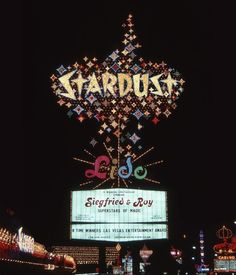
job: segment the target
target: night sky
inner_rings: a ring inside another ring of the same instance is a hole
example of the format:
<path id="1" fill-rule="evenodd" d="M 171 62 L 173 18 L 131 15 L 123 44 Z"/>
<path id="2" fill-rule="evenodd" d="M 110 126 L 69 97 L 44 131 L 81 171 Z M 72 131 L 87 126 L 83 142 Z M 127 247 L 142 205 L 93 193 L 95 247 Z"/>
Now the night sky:
<path id="1" fill-rule="evenodd" d="M 41 243 L 54 244 L 69 240 L 69 190 L 79 188 L 83 167 L 74 162 L 72 158 L 95 136 L 97 125 L 96 121 L 87 120 L 82 123 L 67 117 L 65 109 L 58 107 L 57 100 L 50 87 L 50 77 L 61 64 L 68 66 L 76 61 L 80 62 L 84 56 L 97 57 L 101 62 L 114 50 L 120 47 L 123 36 L 122 25 L 129 13 L 133 13 L 136 33 L 142 46 L 138 53 L 146 59 L 158 62 L 165 61 L 168 65 L 177 69 L 182 75 L 185 81 L 184 92 L 177 103 L 178 107 L 168 119 L 164 119 L 156 126 L 147 121 L 143 133 L 143 144 L 148 147 L 154 145 L 156 149 L 152 160 L 164 159 L 165 163 L 154 173 L 154 177 L 161 181 L 161 188 L 168 191 L 169 219 L 171 236 L 177 239 L 184 233 L 195 237 L 202 228 L 212 242 L 218 242 L 214 232 L 225 223 L 236 231 L 232 221 L 236 219 L 235 210 L 235 116 L 234 111 L 235 85 L 232 71 L 235 70 L 232 59 L 233 52 L 232 35 L 224 32 L 230 25 L 227 14 L 217 17 L 210 2 L 201 1 L 65 1 L 61 5 L 56 1 L 33 1 L 31 5 L 22 4 L 20 19 L 12 15 L 13 29 L 13 36 L 10 31 L 6 35 L 11 38 L 8 50 L 10 79 L 8 89 L 4 93 L 10 93 L 14 107 L 7 107 L 4 117 L 3 169 L 2 180 L 1 212 L 3 216 L 7 208 L 14 209 L 15 215 L 10 220 L 16 225 L 20 224 Z"/>

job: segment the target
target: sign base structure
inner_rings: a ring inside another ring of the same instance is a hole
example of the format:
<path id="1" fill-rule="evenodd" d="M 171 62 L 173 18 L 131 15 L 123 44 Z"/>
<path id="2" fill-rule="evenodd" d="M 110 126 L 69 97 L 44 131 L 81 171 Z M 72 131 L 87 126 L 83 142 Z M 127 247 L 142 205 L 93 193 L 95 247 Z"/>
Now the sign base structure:
<path id="1" fill-rule="evenodd" d="M 80 240 L 88 240 L 105 241 L 118 242 L 137 241 L 157 239 L 168 239 L 167 212 L 167 196 L 165 191 L 155 191 L 135 189 L 118 188 L 116 189 L 104 189 L 84 191 L 71 191 L 71 224 L 70 229 L 71 239 Z"/>

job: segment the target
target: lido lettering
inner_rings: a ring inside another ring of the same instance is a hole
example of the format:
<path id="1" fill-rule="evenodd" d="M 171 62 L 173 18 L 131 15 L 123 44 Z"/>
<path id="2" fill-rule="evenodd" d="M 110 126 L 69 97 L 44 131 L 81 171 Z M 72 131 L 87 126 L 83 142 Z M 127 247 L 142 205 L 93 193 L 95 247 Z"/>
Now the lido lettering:
<path id="1" fill-rule="evenodd" d="M 105 179 L 109 176 L 111 179 L 115 179 L 115 174 L 118 174 L 119 177 L 123 179 L 127 179 L 128 178 L 133 174 L 136 179 L 140 180 L 144 179 L 147 175 L 147 170 L 146 168 L 142 166 L 137 166 L 134 170 L 131 157 L 127 157 L 126 161 L 125 162 L 126 164 L 122 166 L 118 167 L 115 160 L 114 159 L 111 165 L 109 157 L 103 155 L 98 157 L 97 157 L 94 164 L 94 169 L 87 169 L 85 172 L 85 176 L 88 178 L 94 178 Z"/>

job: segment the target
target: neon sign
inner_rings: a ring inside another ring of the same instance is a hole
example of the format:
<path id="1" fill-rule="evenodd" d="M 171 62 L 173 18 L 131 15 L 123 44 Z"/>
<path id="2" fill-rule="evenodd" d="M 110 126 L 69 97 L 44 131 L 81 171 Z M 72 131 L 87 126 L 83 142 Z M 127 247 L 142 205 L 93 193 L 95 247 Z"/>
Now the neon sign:
<path id="1" fill-rule="evenodd" d="M 98 131 L 99 134 L 106 134 L 113 133 L 117 135 L 117 126 L 120 122 L 126 125 L 131 116 L 139 121 L 145 119 L 150 120 L 156 125 L 162 116 L 168 118 L 177 107 L 176 103 L 183 91 L 183 86 L 185 82 L 179 72 L 175 69 L 169 66 L 163 61 L 159 63 L 145 60 L 144 58 L 139 56 L 136 52 L 141 46 L 138 41 L 133 28 L 132 15 L 129 15 L 123 26 L 125 30 L 123 44 L 120 48 L 113 51 L 102 62 L 98 62 L 97 57 L 91 58 L 85 57 L 79 63 L 77 62 L 70 66 L 65 66 L 61 65 L 51 77 L 52 83 L 51 87 L 53 92 L 58 98 L 58 105 L 68 108 L 67 114 L 69 118 L 74 117 L 81 123 L 85 120 L 95 118 L 100 125 L 105 124 Z"/>
<path id="2" fill-rule="evenodd" d="M 95 119 L 98 125 L 96 136 L 89 142 L 94 148 L 101 136 L 107 153 L 99 152 L 99 156 L 90 149 L 85 151 L 90 159 L 73 158 L 82 163 L 88 163 L 94 167 L 85 170 L 85 176 L 88 181 L 82 182 L 79 186 L 86 186 L 91 183 L 96 183 L 93 189 L 99 188 L 110 180 L 111 188 L 119 187 L 123 184 L 127 189 L 132 180 L 143 180 L 159 184 L 160 182 L 148 177 L 147 167 L 159 164 L 163 161 L 157 161 L 143 165 L 133 163 L 151 151 L 154 147 L 146 149 L 141 142 L 141 131 L 144 127 L 145 121 L 150 121 L 155 125 L 159 124 L 160 119 L 169 117 L 177 107 L 177 102 L 184 90 L 183 86 L 185 82 L 179 71 L 168 65 L 163 61 L 153 61 L 147 60 L 138 54 L 138 50 L 141 46 L 134 31 L 133 16 L 130 14 L 123 25 L 124 29 L 124 38 L 119 49 L 114 50 L 103 60 L 98 61 L 97 57 L 89 58 L 85 56 L 82 60 L 68 66 L 61 65 L 50 78 L 52 91 L 58 99 L 57 103 L 62 107 L 66 107 L 68 118 L 74 118 L 81 123 L 87 119 Z M 146 150 L 142 154 L 140 150 Z M 113 150 L 116 156 L 112 155 Z M 134 127 L 130 127 L 131 122 Z M 97 179 L 102 180 L 97 183 Z"/>
<path id="3" fill-rule="evenodd" d="M 83 164 L 88 164 L 93 167 L 88 168 L 87 167 L 83 173 L 86 179 L 87 180 L 80 184 L 81 187 L 90 184 L 96 183 L 96 185 L 92 188 L 95 189 L 101 186 L 106 183 L 111 182 L 111 188 L 117 187 L 120 188 L 122 183 L 127 189 L 132 180 L 134 179 L 139 181 L 144 180 L 144 181 L 156 184 L 160 184 L 160 181 L 147 177 L 151 172 L 154 166 L 156 167 L 160 165 L 165 161 L 159 160 L 153 162 L 149 162 L 146 160 L 142 160 L 145 156 L 149 154 L 155 148 L 153 147 L 147 149 L 139 154 L 138 155 L 131 151 L 132 147 L 128 145 L 129 146 L 119 145 L 116 149 L 116 147 L 108 146 L 106 142 L 103 142 L 103 146 L 99 146 L 100 144 L 99 142 L 97 146 L 101 149 L 104 145 L 104 153 L 101 155 L 96 155 L 96 152 L 85 149 L 82 151 L 88 156 L 85 158 L 74 157 L 73 159 Z M 89 161 L 92 157 L 94 161 Z M 122 153 L 120 152 L 122 149 Z"/>
<path id="4" fill-rule="evenodd" d="M 25 252 L 31 253 L 31 255 L 34 251 L 34 238 L 30 236 L 23 233 L 23 229 L 21 226 L 18 231 L 17 241 L 20 251 Z"/>
<path id="5" fill-rule="evenodd" d="M 234 255 L 228 256 L 229 255 L 225 255 L 223 256 L 218 256 L 217 258 L 220 260 L 235 260 L 236 258 Z"/>
<path id="6" fill-rule="evenodd" d="M 164 78 L 164 73 L 163 73 L 150 77 L 148 73 L 142 75 L 140 74 L 136 74 L 131 77 L 129 74 L 119 73 L 118 72 L 117 76 L 111 73 L 106 72 L 97 77 L 94 73 L 87 78 L 83 78 L 82 74 L 77 72 L 77 70 L 75 70 L 63 76 L 58 78 L 59 82 L 64 86 L 64 90 L 58 91 L 58 95 L 74 100 L 78 100 L 81 96 L 85 98 L 91 94 L 97 94 L 101 96 L 105 97 L 109 94 L 114 97 L 122 97 L 132 93 L 139 97 L 147 97 L 149 93 L 155 95 L 164 96 L 165 89 L 161 87 L 161 83 L 166 83 L 167 90 L 166 98 L 171 94 L 173 86 L 178 86 L 179 80 L 173 79 L 170 73 L 169 73 L 167 78 Z M 72 89 L 71 81 L 77 84 L 76 85 L 77 89 Z M 74 75 L 78 76 L 70 81 L 70 80 Z M 85 85 L 88 81 L 89 85 Z M 142 86 L 142 92 L 140 87 Z M 97 80 L 100 79 L 101 81 Z"/>
<path id="7" fill-rule="evenodd" d="M 94 169 L 87 169 L 85 172 L 85 176 L 88 178 L 94 178 L 105 179 L 109 176 L 113 180 L 117 174 L 121 179 L 128 179 L 132 174 L 134 171 L 134 177 L 139 180 L 140 180 L 144 179 L 147 175 L 147 169 L 142 166 L 137 166 L 135 169 L 133 168 L 132 159 L 130 156 L 126 158 L 126 162 L 125 160 L 126 165 L 121 166 L 118 168 L 116 164 L 118 160 L 114 159 L 112 164 L 110 164 L 110 158 L 104 155 L 100 155 L 102 156 L 97 157 L 94 163 Z M 101 172 L 101 170 L 105 170 L 105 169 L 110 171 L 110 173 L 106 172 Z"/>

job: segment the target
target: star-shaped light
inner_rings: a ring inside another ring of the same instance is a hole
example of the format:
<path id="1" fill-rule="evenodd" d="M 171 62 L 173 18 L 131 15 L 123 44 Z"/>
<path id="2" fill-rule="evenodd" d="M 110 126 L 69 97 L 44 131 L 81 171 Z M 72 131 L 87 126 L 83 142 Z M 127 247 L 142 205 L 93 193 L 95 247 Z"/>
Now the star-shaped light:
<path id="1" fill-rule="evenodd" d="M 160 81 L 166 84 L 168 89 L 169 94 L 171 94 L 173 85 L 176 84 L 176 80 L 172 78 L 170 73 L 169 73 L 166 79 Z"/>
<path id="2" fill-rule="evenodd" d="M 83 84 L 87 82 L 88 80 L 83 78 L 81 73 L 79 73 L 78 78 L 72 80 L 72 82 L 76 83 L 78 90 L 79 95 L 81 95 L 83 86 Z"/>

